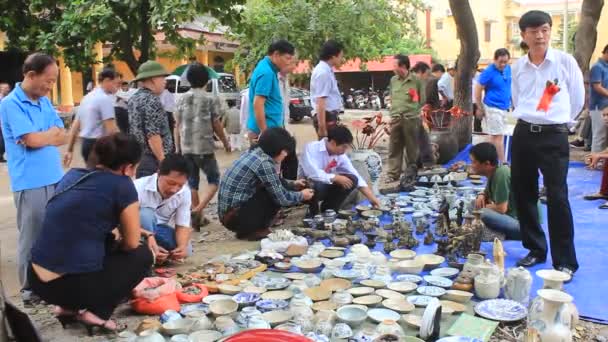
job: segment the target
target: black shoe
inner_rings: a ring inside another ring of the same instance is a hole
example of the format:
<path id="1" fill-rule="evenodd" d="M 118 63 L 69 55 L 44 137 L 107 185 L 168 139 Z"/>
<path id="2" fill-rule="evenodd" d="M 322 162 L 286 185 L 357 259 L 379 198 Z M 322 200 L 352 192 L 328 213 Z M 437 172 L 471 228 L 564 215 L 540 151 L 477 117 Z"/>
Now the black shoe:
<path id="1" fill-rule="evenodd" d="M 570 143 L 570 146 L 573 148 L 583 148 L 585 147 L 585 143 L 584 140 L 578 139 L 576 139 Z"/>
<path id="2" fill-rule="evenodd" d="M 7 162 L 4 158 L 0 158 L 0 163 L 6 163 Z"/>
<path id="3" fill-rule="evenodd" d="M 527 256 L 517 261 L 516 265 L 518 266 L 527 267 L 531 267 L 537 264 L 540 264 L 545 262 L 546 261 L 546 257 L 540 258 L 542 257 L 538 257 L 531 253 L 530 252 Z"/>
<path id="4" fill-rule="evenodd" d="M 567 274 L 571 277 L 567 280 L 563 282 L 565 283 L 567 283 L 571 282 L 574 276 L 575 271 L 574 271 L 568 267 L 563 266 L 557 267 L 557 270 Z"/>

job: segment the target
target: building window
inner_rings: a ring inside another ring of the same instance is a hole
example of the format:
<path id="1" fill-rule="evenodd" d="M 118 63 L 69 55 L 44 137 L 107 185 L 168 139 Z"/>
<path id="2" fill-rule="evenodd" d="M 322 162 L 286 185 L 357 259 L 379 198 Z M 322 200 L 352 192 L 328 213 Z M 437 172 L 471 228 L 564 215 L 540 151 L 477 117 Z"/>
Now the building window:
<path id="1" fill-rule="evenodd" d="M 442 30 L 443 28 L 443 20 L 436 20 L 435 25 L 436 30 Z"/>
<path id="2" fill-rule="evenodd" d="M 486 42 L 490 42 L 491 40 L 491 22 L 486 21 L 485 23 L 484 21 L 484 41 Z"/>

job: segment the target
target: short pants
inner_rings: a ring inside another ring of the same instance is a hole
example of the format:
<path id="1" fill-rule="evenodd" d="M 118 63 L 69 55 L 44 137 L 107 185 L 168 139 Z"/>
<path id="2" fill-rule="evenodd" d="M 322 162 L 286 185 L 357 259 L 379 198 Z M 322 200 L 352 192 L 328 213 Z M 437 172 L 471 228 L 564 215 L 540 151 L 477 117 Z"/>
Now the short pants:
<path id="1" fill-rule="evenodd" d="M 488 106 L 484 104 L 485 111 L 485 115 L 482 121 L 482 127 L 483 133 L 490 135 L 504 135 L 506 131 L 506 115 L 508 111 L 493 107 Z"/>
<path id="2" fill-rule="evenodd" d="M 204 172 L 206 176 L 208 184 L 218 185 L 220 180 L 220 173 L 218 163 L 213 153 L 209 154 L 202 155 L 194 154 L 184 154 L 185 158 L 189 161 L 191 169 L 190 176 L 188 181 L 191 189 L 198 190 L 200 182 L 200 169 Z"/>

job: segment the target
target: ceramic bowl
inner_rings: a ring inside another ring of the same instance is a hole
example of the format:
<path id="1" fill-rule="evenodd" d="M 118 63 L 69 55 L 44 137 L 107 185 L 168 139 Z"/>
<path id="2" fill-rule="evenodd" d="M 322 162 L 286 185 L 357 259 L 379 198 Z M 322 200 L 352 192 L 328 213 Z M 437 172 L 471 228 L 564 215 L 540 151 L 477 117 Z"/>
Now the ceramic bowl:
<path id="1" fill-rule="evenodd" d="M 416 257 L 416 252 L 412 250 L 404 249 L 398 249 L 391 252 L 390 251 L 390 256 L 393 258 L 401 260 L 409 260 L 414 259 L 415 255 Z"/>
<path id="2" fill-rule="evenodd" d="M 415 306 L 403 298 L 404 299 L 387 299 L 382 302 L 382 306 L 386 308 L 394 311 L 400 313 L 408 313 L 414 310 Z"/>
<path id="3" fill-rule="evenodd" d="M 357 205 L 355 208 L 358 213 L 360 214 L 365 211 L 370 210 L 371 210 L 371 206 L 363 205 Z"/>
<path id="4" fill-rule="evenodd" d="M 352 280 L 357 278 L 361 276 L 361 274 L 359 271 L 351 269 L 349 270 L 345 270 L 341 269 L 334 272 L 333 275 L 338 278 L 340 278 Z"/>
<path id="5" fill-rule="evenodd" d="M 439 297 L 445 294 L 446 294 L 446 290 L 444 288 L 436 286 L 421 286 L 416 289 L 416 291 L 420 294 L 425 296 L 438 297 Z"/>
<path id="6" fill-rule="evenodd" d="M 299 268 L 302 272 L 310 273 L 315 272 L 322 266 L 322 260 L 318 259 L 310 259 L 308 260 L 301 260 L 294 262 L 294 265 Z"/>
<path id="7" fill-rule="evenodd" d="M 374 293 L 375 289 L 371 287 L 367 287 L 363 286 L 361 287 L 356 287 L 348 289 L 347 292 L 351 294 L 352 296 L 357 297 L 362 296 L 369 295 Z"/>
<path id="8" fill-rule="evenodd" d="M 453 285 L 453 281 L 447 278 L 438 276 L 428 275 L 423 277 L 426 283 L 430 285 L 435 286 L 446 288 L 446 289 L 451 287 Z"/>
<path id="9" fill-rule="evenodd" d="M 138 337 L 136 341 L 157 342 L 165 342 L 165 338 L 159 332 L 154 329 L 149 329 L 141 332 L 137 335 Z"/>
<path id="10" fill-rule="evenodd" d="M 412 296 L 408 296 L 406 300 L 411 303 L 418 307 L 426 307 L 429 303 L 429 302 L 433 300 L 434 297 L 427 296 L 423 295 L 410 295 Z"/>
<path id="11" fill-rule="evenodd" d="M 412 274 L 404 274 L 400 275 L 397 275 L 395 279 L 399 282 L 411 282 L 417 284 L 419 284 L 423 279 L 421 276 Z"/>
<path id="12" fill-rule="evenodd" d="M 335 324 L 332 330 L 332 335 L 331 333 L 332 340 L 338 340 L 347 339 L 353 336 L 353 332 L 349 325 L 348 325 L 344 323 L 338 323 L 336 324 Z"/>
<path id="13" fill-rule="evenodd" d="M 342 307 L 337 310 L 337 317 L 339 321 L 349 324 L 352 328 L 357 327 L 366 320 L 367 316 L 367 312 L 358 306 L 356 305 L 347 305 Z"/>
<path id="14" fill-rule="evenodd" d="M 215 301 L 225 299 L 232 299 L 232 296 L 228 295 L 220 294 L 211 294 L 213 295 L 209 295 L 203 298 L 203 303 L 208 304 L 210 304 Z"/>
<path id="15" fill-rule="evenodd" d="M 331 278 L 322 281 L 319 286 L 326 289 L 331 291 L 344 290 L 351 288 L 352 284 L 349 280 L 345 279 L 337 278 Z"/>
<path id="16" fill-rule="evenodd" d="M 325 288 L 318 286 L 316 287 L 312 287 L 304 290 L 303 293 L 314 301 L 321 301 L 328 300 L 330 297 L 332 293 L 333 292 Z"/>
<path id="17" fill-rule="evenodd" d="M 228 284 L 220 284 L 219 286 L 218 284 L 218 289 L 221 294 L 230 295 L 234 295 L 242 291 L 242 288 L 239 286 Z"/>
<path id="18" fill-rule="evenodd" d="M 347 219 L 356 216 L 357 212 L 353 210 L 339 210 L 338 213 L 338 217 L 342 219 Z"/>
<path id="19" fill-rule="evenodd" d="M 376 218 L 381 216 L 382 215 L 382 211 L 378 210 L 368 210 L 361 212 L 361 214 L 360 214 L 362 217 L 367 219 L 372 218 Z"/>
<path id="20" fill-rule="evenodd" d="M 463 304 L 452 301 L 446 300 L 441 300 L 440 302 L 442 307 L 442 311 L 447 308 L 450 308 L 455 313 L 461 313 L 465 311 L 466 311 L 466 306 Z"/>
<path id="21" fill-rule="evenodd" d="M 182 316 L 187 316 L 189 312 L 201 312 L 206 315 L 210 313 L 208 304 L 201 303 L 197 303 L 195 304 L 185 304 L 181 306 L 180 314 L 184 315 Z"/>
<path id="22" fill-rule="evenodd" d="M 431 271 L 430 274 L 434 276 L 438 276 L 448 278 L 452 278 L 456 276 L 457 276 L 460 271 L 456 268 L 448 267 L 444 267 L 442 268 L 438 268 Z"/>
<path id="23" fill-rule="evenodd" d="M 179 334 L 171 337 L 170 341 L 173 342 L 191 342 L 191 340 L 189 336 L 185 334 Z"/>
<path id="24" fill-rule="evenodd" d="M 388 289 L 379 289 L 375 291 L 376 294 L 386 299 L 401 299 L 405 300 L 405 296 L 399 292 Z"/>
<path id="25" fill-rule="evenodd" d="M 316 302 L 312 305 L 312 309 L 316 312 L 316 311 L 327 310 L 332 311 L 336 309 L 337 308 L 337 304 L 331 301 L 318 301 L 320 302 Z"/>
<path id="26" fill-rule="evenodd" d="M 288 302 L 284 300 L 261 300 L 257 302 L 256 303 L 256 307 L 259 311 L 264 312 L 280 310 L 284 310 L 285 309 L 289 306 L 289 302 Z"/>
<path id="27" fill-rule="evenodd" d="M 367 312 L 367 316 L 373 321 L 377 323 L 380 323 L 385 320 L 389 320 L 398 321 L 400 317 L 400 315 L 396 312 L 392 310 L 381 308 L 377 308 L 375 309 L 371 309 Z"/>
<path id="28" fill-rule="evenodd" d="M 280 270 L 289 270 L 291 267 L 292 266 L 291 263 L 287 262 L 278 262 L 273 265 L 274 267 Z"/>
<path id="29" fill-rule="evenodd" d="M 193 320 L 186 318 L 180 319 L 167 322 L 162 325 L 162 330 L 165 334 L 170 335 L 185 334 L 189 333 L 195 322 Z"/>
<path id="30" fill-rule="evenodd" d="M 216 301 L 215 301 L 210 304 L 210 310 L 213 315 L 217 316 L 228 315 L 236 311 L 237 311 L 239 304 L 232 299 L 221 299 Z"/>
<path id="31" fill-rule="evenodd" d="M 254 293 L 242 292 L 233 296 L 232 299 L 239 304 L 240 307 L 244 307 L 254 305 L 260 298 L 261 297 L 259 293 Z"/>
<path id="32" fill-rule="evenodd" d="M 320 257 L 332 259 L 344 256 L 344 251 L 340 250 L 331 249 L 327 249 L 325 250 L 319 254 Z M 320 264 L 317 268 L 321 266 Z"/>
<path id="33" fill-rule="evenodd" d="M 447 290 L 445 295 L 442 296 L 442 299 L 444 299 L 452 301 L 459 303 L 468 303 L 471 299 L 473 297 L 473 293 L 465 291 L 457 290 Z"/>
<path id="34" fill-rule="evenodd" d="M 270 311 L 262 314 L 262 319 L 263 319 L 269 323 L 273 327 L 286 322 L 290 320 L 293 316 L 291 312 L 287 310 L 277 310 L 273 311 Z"/>
<path id="35" fill-rule="evenodd" d="M 414 274 L 420 274 L 425 266 L 424 262 L 415 259 L 413 260 L 405 260 L 398 263 L 398 272 L 401 273 Z"/>
<path id="36" fill-rule="evenodd" d="M 371 279 L 366 279 L 361 281 L 360 280 L 360 284 L 364 286 L 371 287 L 376 289 L 380 289 L 385 288 L 387 284 L 384 281 Z"/>
<path id="37" fill-rule="evenodd" d="M 424 270 L 431 270 L 436 268 L 440 265 L 445 261 L 445 258 L 441 256 L 433 254 L 424 254 L 416 257 L 415 260 L 418 260 L 424 263 Z"/>
<path id="38" fill-rule="evenodd" d="M 222 336 L 223 335 L 219 332 L 214 330 L 202 330 L 191 333 L 189 336 L 192 341 L 193 342 L 213 342 L 219 340 Z"/>
<path id="39" fill-rule="evenodd" d="M 298 324 L 290 322 L 289 322 L 278 325 L 273 329 L 278 330 L 279 330 L 291 332 L 300 335 L 302 335 L 302 326 Z"/>
<path id="40" fill-rule="evenodd" d="M 367 295 L 365 296 L 357 297 L 353 299 L 353 303 L 356 304 L 364 305 L 369 306 L 375 306 L 379 304 L 383 299 L 381 296 L 377 295 Z"/>
<path id="41" fill-rule="evenodd" d="M 309 276 L 309 275 L 303 273 L 295 272 L 293 273 L 287 273 L 283 276 L 286 278 L 292 280 L 302 280 Z M 265 288 L 264 290 L 266 290 Z"/>
<path id="42" fill-rule="evenodd" d="M 419 329 L 422 323 L 422 317 L 417 315 L 412 314 L 402 315 L 402 320 L 409 326 L 416 329 Z"/>
<path id="43" fill-rule="evenodd" d="M 405 281 L 401 281 L 399 282 L 393 282 L 388 284 L 387 287 L 388 289 L 401 293 L 407 293 L 412 291 L 416 289 L 418 285 L 412 282 Z"/>
<path id="44" fill-rule="evenodd" d="M 277 291 L 270 291 L 263 293 L 260 297 L 261 299 L 266 300 L 270 299 L 271 300 L 288 300 L 292 298 L 294 294 L 292 291 L 288 290 L 279 290 Z"/>

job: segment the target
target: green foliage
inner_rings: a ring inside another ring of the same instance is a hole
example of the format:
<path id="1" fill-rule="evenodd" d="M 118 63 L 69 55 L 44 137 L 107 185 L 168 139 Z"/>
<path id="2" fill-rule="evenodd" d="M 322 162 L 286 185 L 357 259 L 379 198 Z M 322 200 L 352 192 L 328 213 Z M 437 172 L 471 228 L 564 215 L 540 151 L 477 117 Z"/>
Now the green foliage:
<path id="1" fill-rule="evenodd" d="M 567 37 L 567 52 L 572 54 L 574 51 L 574 39 L 578 26 L 577 22 L 574 20 L 573 16 L 568 16 Z M 553 39 L 552 46 L 558 49 L 564 50 L 563 41 L 564 25 L 563 21 L 561 21 L 556 34 L 552 37 Z"/>
<path id="2" fill-rule="evenodd" d="M 60 52 L 64 55 L 67 64 L 74 70 L 83 70 L 95 62 L 93 47 L 97 41 L 112 43 L 111 57 L 124 60 L 134 72 L 140 64 L 155 56 L 156 49 L 154 35 L 157 31 L 164 33 L 166 42 L 176 46 L 178 55 L 187 56 L 202 39 L 198 40 L 181 36 L 178 31 L 180 24 L 191 22 L 198 16 L 204 14 L 210 15 L 226 26 L 232 24 L 238 20 L 240 10 L 237 5 L 243 4 L 245 0 L 208 0 L 202 1 L 175 0 L 0 0 L 0 10 L 3 15 L 0 21 L 0 30 L 7 33 L 9 40 L 9 47 L 16 47 L 28 51 L 41 50 L 56 54 Z M 135 53 L 134 48 L 140 52 Z"/>
<path id="3" fill-rule="evenodd" d="M 323 42 L 328 39 L 336 39 L 345 45 L 345 58 L 357 57 L 365 61 L 377 58 L 385 54 L 395 52 L 397 46 L 406 47 L 412 51 L 418 51 L 422 44 L 414 38 L 421 36 L 415 21 L 416 9 L 421 8 L 420 0 L 405 0 L 399 1 L 381 0 L 248 0 L 244 9 L 241 22 L 232 28 L 232 34 L 241 44 L 235 61 L 245 70 L 251 69 L 266 53 L 268 45 L 273 41 L 279 39 L 286 39 L 295 45 L 299 59 L 317 61 L 318 51 Z"/>

